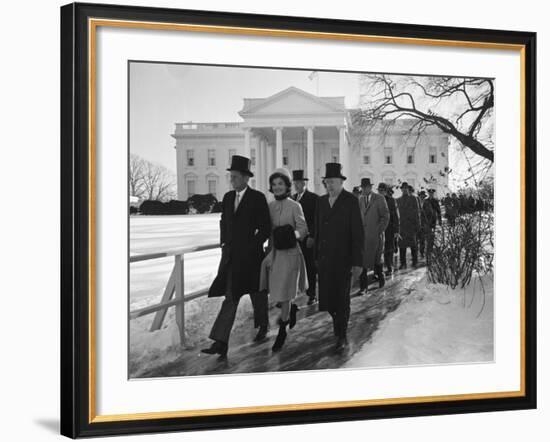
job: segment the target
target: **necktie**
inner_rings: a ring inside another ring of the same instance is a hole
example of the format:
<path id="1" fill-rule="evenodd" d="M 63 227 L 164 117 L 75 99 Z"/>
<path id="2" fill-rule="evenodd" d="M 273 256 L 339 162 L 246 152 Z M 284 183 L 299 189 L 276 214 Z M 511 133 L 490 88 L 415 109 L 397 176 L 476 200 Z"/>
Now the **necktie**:
<path id="1" fill-rule="evenodd" d="M 240 201 L 239 201 L 240 199 L 239 192 L 236 192 L 235 204 L 234 211 L 236 211 L 238 207 Z"/>

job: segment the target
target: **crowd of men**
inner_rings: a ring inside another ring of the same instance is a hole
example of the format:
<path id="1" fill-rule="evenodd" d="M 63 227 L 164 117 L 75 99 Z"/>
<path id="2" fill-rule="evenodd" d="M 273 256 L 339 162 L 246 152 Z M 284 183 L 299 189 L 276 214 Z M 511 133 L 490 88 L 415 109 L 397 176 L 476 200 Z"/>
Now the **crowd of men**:
<path id="1" fill-rule="evenodd" d="M 472 195 L 467 195 L 463 193 L 457 196 L 456 192 L 451 194 L 447 193 L 445 197 L 442 200 L 442 204 L 445 209 L 446 217 L 450 224 L 454 224 L 457 216 L 459 216 L 468 213 L 472 213 L 476 211 L 485 211 L 492 210 L 492 201 L 479 197 L 475 197 Z"/>
<path id="2" fill-rule="evenodd" d="M 352 282 L 358 279 L 360 294 L 368 289 L 368 272 L 372 270 L 379 287 L 384 287 L 386 277 L 394 272 L 394 254 L 399 254 L 399 269 L 407 268 L 407 248 L 415 268 L 418 264 L 418 254 L 429 261 L 437 225 L 442 223 L 441 206 L 432 187 L 417 193 L 406 181 L 400 184 L 401 196 L 393 198 L 394 187 L 380 182 L 375 193 L 370 179 L 364 177 L 352 193 L 342 187 L 346 178 L 339 163 L 326 163 L 323 181 L 326 193 L 320 196 L 307 189 L 307 178 L 302 170 L 292 171 L 292 182 L 294 193 L 290 197 L 301 205 L 307 226 L 307 234 L 300 238 L 300 248 L 304 258 L 307 273 L 309 306 L 318 302 L 319 311 L 327 311 L 332 318 L 337 352 L 347 347 L 347 330 L 350 312 L 350 294 Z M 264 194 L 248 186 L 248 179 L 253 175 L 250 169 L 250 159 L 236 155 L 229 170 L 233 190 L 226 193 L 222 201 L 223 209 L 220 225 L 220 240 L 222 247 L 222 256 L 217 276 L 209 291 L 209 295 L 226 297 L 210 334 L 213 344 L 202 352 L 227 356 L 229 337 L 240 298 L 246 294 L 250 295 L 254 312 L 254 323 L 258 331 L 254 341 L 266 340 L 269 324 L 267 311 L 269 294 L 259 289 L 260 268 L 265 252 L 263 245 L 272 234 L 268 204 Z M 442 200 L 449 223 L 465 210 L 476 210 L 477 205 L 469 200 L 462 201 L 453 194 Z"/>

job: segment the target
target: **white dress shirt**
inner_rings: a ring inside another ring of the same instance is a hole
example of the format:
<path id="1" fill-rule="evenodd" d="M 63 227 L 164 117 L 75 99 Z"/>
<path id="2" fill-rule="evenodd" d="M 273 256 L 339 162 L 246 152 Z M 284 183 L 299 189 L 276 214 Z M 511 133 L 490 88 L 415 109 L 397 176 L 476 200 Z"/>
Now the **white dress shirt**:
<path id="1" fill-rule="evenodd" d="M 238 206 L 242 200 L 243 197 L 245 192 L 247 189 L 247 187 L 246 187 L 240 191 L 236 191 L 236 195 L 235 199 L 234 210 L 235 212 L 237 210 Z"/>

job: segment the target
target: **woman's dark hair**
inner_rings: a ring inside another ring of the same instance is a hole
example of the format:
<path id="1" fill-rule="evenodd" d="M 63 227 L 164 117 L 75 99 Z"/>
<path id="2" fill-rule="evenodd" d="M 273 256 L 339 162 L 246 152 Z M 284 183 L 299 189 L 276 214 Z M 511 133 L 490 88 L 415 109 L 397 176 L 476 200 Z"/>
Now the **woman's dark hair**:
<path id="1" fill-rule="evenodd" d="M 291 185 L 290 178 L 286 175 L 282 173 L 278 172 L 274 172 L 274 173 L 270 175 L 269 180 L 269 185 L 270 183 L 269 190 L 272 194 L 273 193 L 272 184 L 273 186 L 273 181 L 277 178 L 281 178 L 285 184 L 287 188 L 287 190 L 285 194 L 285 196 L 290 196 L 291 192 Z"/>

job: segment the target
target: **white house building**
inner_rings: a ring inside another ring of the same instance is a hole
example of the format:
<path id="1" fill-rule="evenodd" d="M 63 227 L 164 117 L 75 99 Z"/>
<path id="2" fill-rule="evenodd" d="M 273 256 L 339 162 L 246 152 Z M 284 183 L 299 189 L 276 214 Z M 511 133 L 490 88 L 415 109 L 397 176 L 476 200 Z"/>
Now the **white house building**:
<path id="1" fill-rule="evenodd" d="M 302 168 L 309 179 L 308 188 L 320 194 L 324 193 L 322 181 L 326 162 L 341 162 L 346 178 L 345 187 L 349 190 L 358 185 L 363 177 L 369 177 L 373 183 L 384 182 L 396 185 L 405 180 L 419 190 L 423 187 L 434 187 L 440 196 L 448 190 L 449 137 L 437 128 L 428 128 L 419 133 L 414 128 L 415 120 L 399 120 L 393 124 L 378 123 L 368 131 L 352 124 L 353 109 L 346 109 L 343 97 L 319 97 L 294 87 L 290 87 L 267 98 L 245 98 L 243 108 L 238 112 L 243 122 L 177 123 L 172 137 L 176 140 L 177 176 L 177 194 L 179 200 L 185 200 L 194 194 L 212 194 L 219 199 L 230 189 L 228 169 L 233 154 L 240 154 L 251 158 L 254 176 L 248 184 L 257 189 L 267 192 L 269 173 L 278 167 L 285 167 L 290 171 Z"/>

